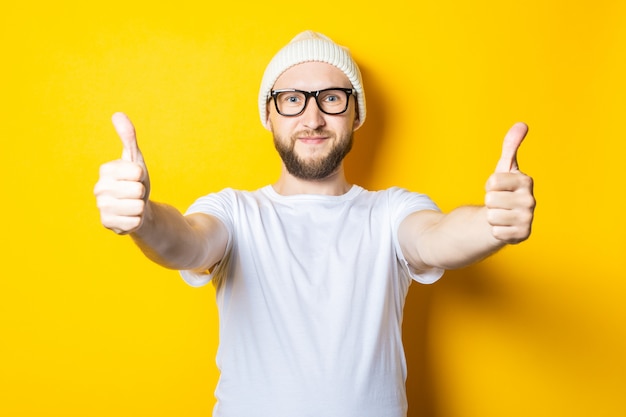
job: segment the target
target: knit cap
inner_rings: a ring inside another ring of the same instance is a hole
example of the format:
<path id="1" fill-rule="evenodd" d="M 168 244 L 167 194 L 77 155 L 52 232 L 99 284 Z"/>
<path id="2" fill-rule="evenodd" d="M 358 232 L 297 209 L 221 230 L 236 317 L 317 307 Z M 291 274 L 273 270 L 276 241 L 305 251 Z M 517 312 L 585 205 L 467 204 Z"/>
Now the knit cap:
<path id="1" fill-rule="evenodd" d="M 356 92 L 359 119 L 362 125 L 365 119 L 366 111 L 365 98 L 361 74 L 357 64 L 352 58 L 348 49 L 335 43 L 325 35 L 308 30 L 297 35 L 272 58 L 265 71 L 261 83 L 258 102 L 261 121 L 264 127 L 269 130 L 267 119 L 267 105 L 272 87 L 283 72 L 296 65 L 307 62 L 324 62 L 336 67 L 345 73 Z"/>

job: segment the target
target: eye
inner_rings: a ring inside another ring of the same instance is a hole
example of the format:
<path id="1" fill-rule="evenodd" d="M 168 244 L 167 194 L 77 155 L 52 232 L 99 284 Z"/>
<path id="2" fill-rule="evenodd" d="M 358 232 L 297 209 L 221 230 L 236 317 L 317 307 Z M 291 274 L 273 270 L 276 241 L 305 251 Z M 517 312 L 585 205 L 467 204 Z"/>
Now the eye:
<path id="1" fill-rule="evenodd" d="M 304 97 L 300 92 L 287 91 L 278 93 L 276 98 L 277 102 L 287 106 L 291 106 L 300 105 L 304 99 Z"/>
<path id="2" fill-rule="evenodd" d="M 320 95 L 320 99 L 325 102 L 329 103 L 333 103 L 339 101 L 341 101 L 341 96 L 335 91 L 327 91 Z"/>
<path id="3" fill-rule="evenodd" d="M 337 90 L 333 89 L 324 91 L 320 94 L 320 102 L 325 106 L 331 106 L 328 108 L 343 107 L 345 103 L 347 98 L 346 93 L 342 90 Z"/>

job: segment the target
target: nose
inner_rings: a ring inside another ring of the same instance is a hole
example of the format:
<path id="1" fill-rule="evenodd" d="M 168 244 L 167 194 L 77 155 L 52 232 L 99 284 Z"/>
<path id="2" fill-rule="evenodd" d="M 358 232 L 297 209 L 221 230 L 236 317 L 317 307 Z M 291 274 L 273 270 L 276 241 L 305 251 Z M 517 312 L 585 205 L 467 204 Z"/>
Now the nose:
<path id="1" fill-rule="evenodd" d="M 316 129 L 326 124 L 325 123 L 324 115 L 319 108 L 317 103 L 314 97 L 308 97 L 308 101 L 305 105 L 305 108 L 301 116 L 303 118 L 303 122 L 306 127 L 312 129 Z"/>

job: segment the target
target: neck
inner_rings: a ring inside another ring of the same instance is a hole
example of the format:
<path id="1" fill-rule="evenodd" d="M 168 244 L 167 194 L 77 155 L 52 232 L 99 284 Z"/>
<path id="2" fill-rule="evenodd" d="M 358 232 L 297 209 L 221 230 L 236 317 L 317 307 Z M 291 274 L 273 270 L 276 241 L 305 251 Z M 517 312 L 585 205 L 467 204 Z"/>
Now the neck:
<path id="1" fill-rule="evenodd" d="M 345 194 L 349 191 L 352 185 L 348 183 L 345 177 L 344 170 L 342 164 L 332 175 L 320 180 L 306 180 L 298 178 L 290 174 L 283 165 L 280 177 L 273 186 L 274 190 L 281 195 L 314 194 L 319 195 L 332 195 L 336 196 Z"/>

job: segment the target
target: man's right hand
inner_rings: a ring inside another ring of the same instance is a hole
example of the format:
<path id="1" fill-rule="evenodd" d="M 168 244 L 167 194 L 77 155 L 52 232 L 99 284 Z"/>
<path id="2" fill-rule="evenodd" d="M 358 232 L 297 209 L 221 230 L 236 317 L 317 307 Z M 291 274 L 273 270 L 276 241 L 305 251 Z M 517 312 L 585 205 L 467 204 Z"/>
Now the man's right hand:
<path id="1" fill-rule="evenodd" d="M 145 212 L 147 208 L 150 190 L 150 183 L 147 169 L 138 146 L 134 126 L 126 115 L 122 113 L 115 113 L 112 118 L 113 125 L 122 142 L 123 148 L 121 159 L 103 164 L 100 168 L 100 176 L 94 190 L 101 219 L 102 225 L 118 234 L 127 234 L 138 230 L 143 223 Z"/>

